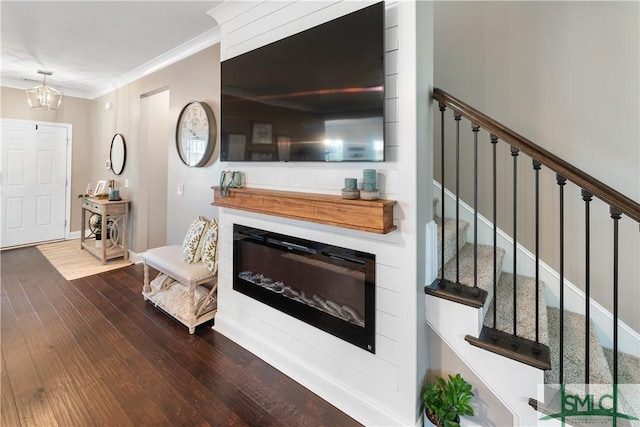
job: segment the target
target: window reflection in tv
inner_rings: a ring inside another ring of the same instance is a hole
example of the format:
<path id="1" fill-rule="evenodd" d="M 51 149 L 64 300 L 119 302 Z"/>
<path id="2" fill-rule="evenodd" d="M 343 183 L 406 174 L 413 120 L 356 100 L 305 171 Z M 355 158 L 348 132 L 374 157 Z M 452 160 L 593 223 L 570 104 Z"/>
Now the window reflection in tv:
<path id="1" fill-rule="evenodd" d="M 221 97 L 221 161 L 313 161 L 330 162 L 353 161 L 384 161 L 384 3 L 381 2 L 222 62 L 221 67 L 222 92 Z"/>

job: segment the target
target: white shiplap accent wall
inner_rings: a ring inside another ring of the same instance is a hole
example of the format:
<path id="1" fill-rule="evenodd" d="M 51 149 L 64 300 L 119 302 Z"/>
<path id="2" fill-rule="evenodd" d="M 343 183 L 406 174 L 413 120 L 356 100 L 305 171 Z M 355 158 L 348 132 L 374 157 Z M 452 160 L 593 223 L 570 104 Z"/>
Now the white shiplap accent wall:
<path id="1" fill-rule="evenodd" d="M 399 229 L 386 235 L 374 234 L 228 209 L 220 209 L 221 235 L 219 281 L 219 304 L 215 328 L 366 425 L 408 425 L 416 422 L 416 264 L 416 190 L 415 131 L 403 132 L 400 99 L 416 97 L 409 83 L 400 94 L 399 46 L 400 34 L 399 11 L 403 2 L 386 2 L 385 61 L 385 149 L 387 162 L 381 163 L 222 163 L 222 169 L 243 170 L 248 187 L 317 193 L 339 194 L 346 177 L 362 177 L 363 168 L 377 169 L 381 197 L 399 201 L 394 210 L 394 222 Z M 374 253 L 376 257 L 376 354 L 372 354 L 234 291 L 232 287 L 232 243 L 234 223 Z M 375 2 L 329 1 L 268 2 L 228 5 L 232 10 L 224 8 L 225 4 L 209 13 L 221 24 L 221 60 L 227 59 L 367 6 Z M 404 14 L 415 18 L 410 11 Z M 399 136 L 405 133 L 401 144 Z"/>

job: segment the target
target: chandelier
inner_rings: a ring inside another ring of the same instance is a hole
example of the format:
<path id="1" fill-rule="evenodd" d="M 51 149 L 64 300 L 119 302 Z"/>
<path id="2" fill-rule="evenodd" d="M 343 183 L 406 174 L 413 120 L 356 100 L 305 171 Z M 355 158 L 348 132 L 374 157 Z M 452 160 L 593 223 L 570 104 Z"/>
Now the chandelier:
<path id="1" fill-rule="evenodd" d="M 63 93 L 51 87 L 46 84 L 46 77 L 52 75 L 52 72 L 39 70 L 38 73 L 43 75 L 43 84 L 31 89 L 26 89 L 26 94 L 30 108 L 34 109 L 55 110 L 59 109 L 62 99 Z"/>

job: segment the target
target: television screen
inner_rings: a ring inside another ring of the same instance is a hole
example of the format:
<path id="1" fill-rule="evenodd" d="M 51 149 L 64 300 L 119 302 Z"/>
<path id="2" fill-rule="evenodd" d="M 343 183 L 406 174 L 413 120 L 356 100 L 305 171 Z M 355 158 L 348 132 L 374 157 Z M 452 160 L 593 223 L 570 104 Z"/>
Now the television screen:
<path id="1" fill-rule="evenodd" d="M 353 161 L 384 161 L 384 3 L 378 3 L 225 61 L 221 62 L 221 161 L 313 161 L 330 162 Z"/>

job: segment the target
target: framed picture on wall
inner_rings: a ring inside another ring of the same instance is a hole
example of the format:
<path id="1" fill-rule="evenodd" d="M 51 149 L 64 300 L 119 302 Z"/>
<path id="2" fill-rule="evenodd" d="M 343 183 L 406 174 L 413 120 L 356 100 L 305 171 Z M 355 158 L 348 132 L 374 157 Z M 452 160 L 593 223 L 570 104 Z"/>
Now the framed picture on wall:
<path id="1" fill-rule="evenodd" d="M 272 144 L 272 124 L 254 122 L 252 125 L 252 144 Z"/>

